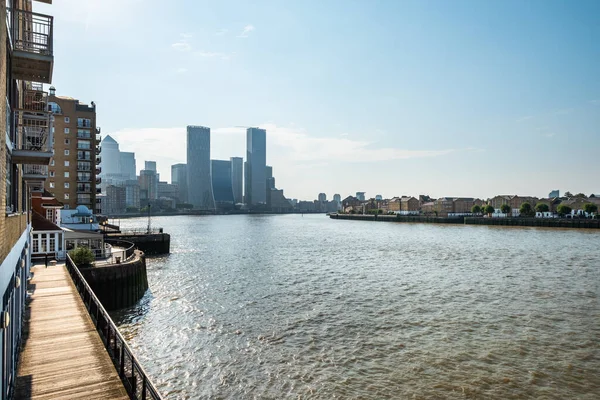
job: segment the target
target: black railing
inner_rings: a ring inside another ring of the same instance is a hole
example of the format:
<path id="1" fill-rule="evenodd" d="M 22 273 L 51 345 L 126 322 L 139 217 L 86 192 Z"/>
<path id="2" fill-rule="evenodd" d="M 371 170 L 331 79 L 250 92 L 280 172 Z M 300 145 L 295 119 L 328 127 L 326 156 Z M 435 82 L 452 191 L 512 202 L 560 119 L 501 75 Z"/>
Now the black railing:
<path id="1" fill-rule="evenodd" d="M 155 228 L 151 228 L 149 232 L 147 228 L 137 228 L 125 229 L 121 229 L 121 234 L 124 235 L 135 235 L 156 234 L 160 234 L 164 233 L 162 228 L 159 227 Z"/>
<path id="2" fill-rule="evenodd" d="M 111 358 L 120 377 L 129 395 L 130 399 L 143 400 L 151 399 L 154 400 L 162 400 L 161 396 L 137 360 L 116 326 L 68 254 L 67 253 L 66 263 L 66 267 L 81 298 L 88 311 L 91 318 L 108 353 Z"/>
<path id="3" fill-rule="evenodd" d="M 134 255 L 135 249 L 135 244 L 131 242 L 125 240 L 115 239 L 106 239 L 105 242 L 111 245 L 124 248 L 126 253 L 126 259 L 128 259 Z"/>

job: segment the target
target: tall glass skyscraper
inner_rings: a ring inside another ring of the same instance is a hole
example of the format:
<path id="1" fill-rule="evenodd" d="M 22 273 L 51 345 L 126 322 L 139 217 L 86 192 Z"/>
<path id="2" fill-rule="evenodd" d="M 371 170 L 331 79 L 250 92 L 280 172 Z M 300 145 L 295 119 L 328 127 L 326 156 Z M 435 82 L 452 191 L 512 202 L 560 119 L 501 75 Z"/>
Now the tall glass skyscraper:
<path id="1" fill-rule="evenodd" d="M 211 172 L 213 191 L 215 203 L 220 205 L 225 204 L 234 205 L 234 198 L 232 186 L 232 165 L 231 161 L 223 160 L 211 160 Z"/>
<path id="2" fill-rule="evenodd" d="M 235 204 L 243 203 L 243 157 L 230 157 L 231 167 L 231 177 L 232 187 L 234 199 Z"/>
<path id="3" fill-rule="evenodd" d="M 187 126 L 187 164 L 188 172 L 187 176 L 188 190 L 188 201 L 196 208 L 208 210 L 212 210 L 215 208 L 210 171 L 211 166 L 210 155 L 210 128 L 201 126 Z"/>
<path id="4" fill-rule="evenodd" d="M 262 204 L 266 204 L 266 130 L 257 128 L 247 128 L 247 167 L 245 187 L 245 201 L 248 206 Z"/>
<path id="5" fill-rule="evenodd" d="M 187 165 L 182 163 L 171 165 L 171 184 L 178 184 L 178 197 L 179 203 L 187 203 L 188 192 L 187 187 Z"/>

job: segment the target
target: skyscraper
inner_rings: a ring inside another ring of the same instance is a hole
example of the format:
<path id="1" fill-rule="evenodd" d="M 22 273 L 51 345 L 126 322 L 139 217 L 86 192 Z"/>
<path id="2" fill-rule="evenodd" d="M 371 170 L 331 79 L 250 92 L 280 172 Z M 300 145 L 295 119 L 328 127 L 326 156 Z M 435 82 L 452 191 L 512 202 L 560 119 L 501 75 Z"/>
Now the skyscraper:
<path id="1" fill-rule="evenodd" d="M 245 201 L 248 206 L 266 204 L 266 130 L 257 128 L 247 128 L 247 169 L 245 187 Z"/>
<path id="2" fill-rule="evenodd" d="M 213 192 L 216 205 L 222 206 L 226 204 L 232 206 L 234 203 L 234 198 L 232 186 L 232 174 L 231 161 L 227 160 L 211 160 L 211 173 Z"/>
<path id="3" fill-rule="evenodd" d="M 211 166 L 210 157 L 210 128 L 201 126 L 187 126 L 187 165 L 189 173 L 187 174 L 188 190 L 188 202 L 192 204 L 195 208 L 210 210 L 215 209 L 210 170 Z"/>
<path id="4" fill-rule="evenodd" d="M 326 202 L 327 197 L 325 193 L 319 193 L 318 197 L 318 201 L 322 203 Z"/>
<path id="5" fill-rule="evenodd" d="M 171 184 L 178 184 L 178 198 L 180 203 L 187 203 L 188 199 L 187 178 L 187 165 L 182 163 L 171 165 Z"/>
<path id="6" fill-rule="evenodd" d="M 235 204 L 243 203 L 243 157 L 230 157 L 231 167 L 231 175 L 232 187 L 234 199 Z"/>
<path id="7" fill-rule="evenodd" d="M 131 180 L 136 179 L 136 166 L 135 153 L 131 152 L 120 152 L 120 172 L 126 179 Z"/>
<path id="8" fill-rule="evenodd" d="M 156 161 L 145 161 L 145 168 L 143 169 L 155 172 L 157 172 L 156 163 Z"/>

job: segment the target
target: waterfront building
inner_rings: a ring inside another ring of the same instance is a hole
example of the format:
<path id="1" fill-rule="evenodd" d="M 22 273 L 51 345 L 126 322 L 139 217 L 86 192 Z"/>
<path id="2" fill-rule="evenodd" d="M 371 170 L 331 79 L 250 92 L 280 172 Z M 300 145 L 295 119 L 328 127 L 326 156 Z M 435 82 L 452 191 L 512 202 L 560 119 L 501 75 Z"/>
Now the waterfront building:
<path id="1" fill-rule="evenodd" d="M 548 197 L 551 199 L 560 197 L 560 191 L 558 190 L 553 190 L 549 193 Z"/>
<path id="2" fill-rule="evenodd" d="M 171 183 L 178 185 L 178 193 L 177 197 L 180 203 L 187 203 L 188 199 L 187 188 L 187 165 L 183 163 L 171 165 Z"/>
<path id="3" fill-rule="evenodd" d="M 333 200 L 337 202 L 341 203 L 341 195 L 339 194 L 334 194 L 333 196 Z"/>
<path id="4" fill-rule="evenodd" d="M 143 206 L 147 205 L 150 201 L 158 199 L 158 193 L 157 188 L 158 184 L 157 177 L 155 172 L 151 170 L 141 170 L 138 179 L 140 194 L 140 200 Z"/>
<path id="5" fill-rule="evenodd" d="M 325 193 L 319 193 L 318 196 L 318 201 L 322 203 L 326 202 L 327 201 L 327 197 Z"/>
<path id="6" fill-rule="evenodd" d="M 293 206 L 289 200 L 285 198 L 283 190 L 273 189 L 269 191 L 269 196 L 270 196 L 269 200 L 270 212 L 281 213 L 292 212 Z"/>
<path id="7" fill-rule="evenodd" d="M 139 208 L 140 206 L 140 188 L 139 183 L 137 179 L 132 179 L 130 180 L 126 180 L 124 184 L 125 190 L 125 199 L 126 207 L 130 207 Z"/>
<path id="8" fill-rule="evenodd" d="M 158 198 L 167 198 L 172 199 L 177 201 L 179 194 L 179 189 L 177 184 L 169 184 L 168 182 L 160 181 L 159 180 L 157 190 L 157 194 Z"/>
<path id="9" fill-rule="evenodd" d="M 365 192 L 356 192 L 356 198 L 360 201 L 365 201 Z"/>
<path id="10" fill-rule="evenodd" d="M 235 204 L 239 204 L 243 203 L 243 165 L 244 165 L 242 157 L 230 157 L 231 167 L 231 174 L 232 188 L 234 200 Z"/>
<path id="11" fill-rule="evenodd" d="M 64 203 L 66 209 L 82 205 L 95 210 L 97 187 L 99 188 L 101 181 L 99 175 L 101 171 L 99 155 L 101 151 L 100 142 L 100 130 L 96 125 L 96 104 L 92 101 L 90 105 L 80 103 L 77 99 L 66 96 L 57 96 L 55 88 L 50 86 L 48 102 L 48 106 L 54 117 L 54 153 L 50 166 L 49 173 L 48 190 L 55 195 L 58 200 Z"/>
<path id="12" fill-rule="evenodd" d="M 257 128 L 248 128 L 246 133 L 247 145 L 245 193 L 245 203 L 250 207 L 267 203 L 266 194 L 266 171 L 266 130 Z"/>
<path id="13" fill-rule="evenodd" d="M 379 194 L 375 196 L 375 200 L 378 201 L 384 200 L 383 199 L 382 195 Z"/>
<path id="14" fill-rule="evenodd" d="M 187 126 L 187 166 L 190 173 L 187 174 L 188 200 L 195 208 L 206 210 L 214 210 L 215 206 L 210 171 L 211 166 L 210 159 L 210 128 L 201 126 Z"/>
<path id="15" fill-rule="evenodd" d="M 230 160 L 211 160 L 211 170 L 212 186 L 214 198 L 217 207 L 221 208 L 225 207 L 230 209 L 234 204 L 234 199 L 232 183 L 232 164 Z"/>
<path id="16" fill-rule="evenodd" d="M 266 179 L 266 183 L 267 195 L 268 195 L 267 199 L 269 198 L 270 194 L 270 190 L 275 189 L 276 189 L 275 183 L 275 179 L 273 175 L 273 170 L 272 166 L 266 166 L 265 175 Z"/>
<path id="17" fill-rule="evenodd" d="M 43 187 L 49 176 L 49 166 L 53 153 L 53 121 L 48 109 L 48 93 L 44 91 L 43 84 L 51 84 L 54 60 L 53 51 L 53 34 L 40 35 L 38 30 L 42 28 L 46 32 L 53 33 L 53 16 L 38 13 L 32 14 L 36 7 L 31 2 L 11 0 L 0 3 L 0 19 L 3 23 L 0 29 L 0 76 L 2 80 L 0 87 L 0 126 L 4 127 L 0 149 L 0 175 L 2 179 L 0 186 L 0 290 L 4 300 L 0 306 L 0 319 L 4 328 L 0 332 L 2 347 L 0 367 L 0 385 L 3 399 L 12 395 L 15 383 L 17 353 L 21 345 L 22 325 L 27 287 L 27 278 L 30 274 L 31 258 L 31 224 L 30 189 Z"/>
<path id="18" fill-rule="evenodd" d="M 126 212 L 126 188 L 123 186 L 109 185 L 105 185 L 104 196 L 102 200 L 102 213 L 106 215 L 122 214 Z"/>
<path id="19" fill-rule="evenodd" d="M 126 180 L 136 179 L 136 167 L 135 154 L 131 152 L 123 152 L 119 150 L 119 145 L 117 141 L 108 134 L 101 142 L 102 155 L 97 157 L 100 162 L 100 174 L 101 182 L 100 187 L 103 189 L 109 185 L 123 186 Z"/>

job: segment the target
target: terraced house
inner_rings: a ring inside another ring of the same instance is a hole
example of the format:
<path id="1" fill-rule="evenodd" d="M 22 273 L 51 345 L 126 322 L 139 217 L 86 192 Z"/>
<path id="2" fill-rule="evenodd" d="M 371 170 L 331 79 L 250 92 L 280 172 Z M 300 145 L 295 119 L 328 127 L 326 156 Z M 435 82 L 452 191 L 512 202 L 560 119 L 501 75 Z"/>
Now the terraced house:
<path id="1" fill-rule="evenodd" d="M 0 30 L 0 39 L 3 44 L 0 48 L 0 124 L 4 129 L 0 139 L 0 176 L 2 180 L 0 187 L 1 206 L 4 211 L 0 217 L 0 289 L 2 296 L 2 307 L 0 315 L 0 337 L 2 349 L 2 361 L 0 365 L 1 387 L 1 399 L 11 397 L 16 375 L 16 366 L 26 291 L 26 284 L 31 261 L 31 227 L 30 194 L 32 188 L 41 188 L 48 176 L 48 166 L 53 153 L 52 116 L 47 107 L 47 94 L 43 89 L 43 84 L 51 84 L 54 60 L 53 53 L 53 17 L 33 12 L 31 0 L 5 0 L 0 6 L 0 20 L 4 26 Z"/>

